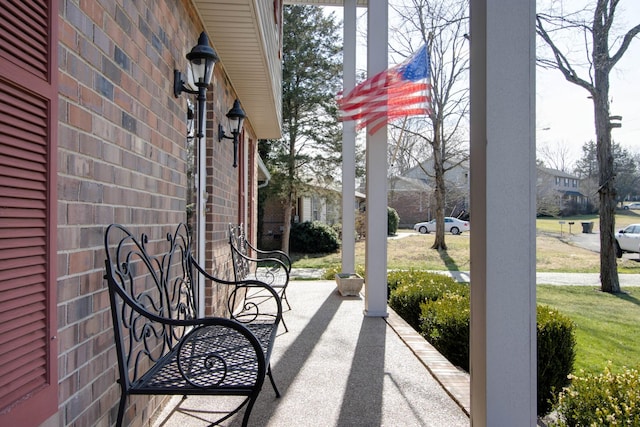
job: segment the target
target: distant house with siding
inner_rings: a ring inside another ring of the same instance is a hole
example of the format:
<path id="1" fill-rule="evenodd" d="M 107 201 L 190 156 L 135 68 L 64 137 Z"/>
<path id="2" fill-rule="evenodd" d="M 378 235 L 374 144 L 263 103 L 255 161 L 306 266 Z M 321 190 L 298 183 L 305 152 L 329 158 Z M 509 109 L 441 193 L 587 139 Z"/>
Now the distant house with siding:
<path id="1" fill-rule="evenodd" d="M 589 198 L 581 192 L 581 179 L 574 175 L 555 169 L 539 166 L 537 169 L 537 178 L 536 189 L 539 214 L 542 210 L 546 210 L 550 213 L 554 213 L 566 215 L 571 215 L 579 213 L 586 213 L 589 206 Z"/>
<path id="2" fill-rule="evenodd" d="M 340 190 L 317 187 L 311 187 L 311 191 L 307 191 L 305 195 L 298 197 L 292 213 L 291 223 L 319 221 L 328 225 L 332 225 L 341 223 L 342 194 Z M 282 201 L 274 197 L 269 197 L 265 202 L 262 217 L 262 235 L 258 237 L 262 246 L 270 248 L 281 248 L 281 239 L 284 228 L 284 206 Z M 363 211 L 366 196 L 362 193 L 356 191 L 353 210 Z"/>

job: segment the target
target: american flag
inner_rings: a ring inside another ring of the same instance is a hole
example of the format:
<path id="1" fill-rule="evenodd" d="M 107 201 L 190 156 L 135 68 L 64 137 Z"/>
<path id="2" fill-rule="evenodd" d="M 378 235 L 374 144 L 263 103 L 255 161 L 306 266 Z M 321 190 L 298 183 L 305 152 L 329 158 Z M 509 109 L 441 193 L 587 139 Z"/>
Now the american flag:
<path id="1" fill-rule="evenodd" d="M 425 115 L 431 113 L 431 92 L 429 58 L 426 46 L 423 46 L 404 62 L 389 69 L 381 72 L 359 84 L 348 94 L 344 97 L 338 96 L 338 103 L 340 110 L 340 120 L 344 121 L 355 120 L 357 130 L 369 126 L 369 134 L 375 133 L 390 120 L 395 118 L 413 115 Z"/>

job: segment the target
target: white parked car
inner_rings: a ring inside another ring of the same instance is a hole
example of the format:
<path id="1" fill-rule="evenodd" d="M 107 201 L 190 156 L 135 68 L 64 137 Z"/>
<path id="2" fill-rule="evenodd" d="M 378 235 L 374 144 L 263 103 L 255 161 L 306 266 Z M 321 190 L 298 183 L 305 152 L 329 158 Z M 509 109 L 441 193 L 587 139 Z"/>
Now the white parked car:
<path id="1" fill-rule="evenodd" d="M 621 258 L 623 253 L 627 252 L 636 253 L 640 253 L 640 224 L 632 224 L 618 231 L 615 235 L 616 242 L 615 247 L 617 257 Z"/>
<path id="2" fill-rule="evenodd" d="M 457 235 L 465 231 L 470 231 L 470 225 L 468 221 L 464 221 L 453 217 L 445 217 L 445 232 L 449 232 L 455 235 Z M 426 234 L 431 232 L 435 232 L 436 228 L 436 220 L 434 219 L 427 222 L 422 222 L 415 224 L 413 228 L 417 231 L 423 234 Z"/>
<path id="3" fill-rule="evenodd" d="M 631 209 L 632 210 L 636 210 L 640 209 L 640 203 L 636 202 L 635 202 L 624 206 L 623 209 L 627 210 Z"/>

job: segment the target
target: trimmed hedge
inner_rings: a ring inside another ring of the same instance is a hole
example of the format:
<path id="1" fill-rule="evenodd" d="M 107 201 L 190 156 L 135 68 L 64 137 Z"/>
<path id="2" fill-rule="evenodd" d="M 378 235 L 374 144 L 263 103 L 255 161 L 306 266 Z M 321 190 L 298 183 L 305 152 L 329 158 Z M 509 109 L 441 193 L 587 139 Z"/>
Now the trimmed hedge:
<path id="1" fill-rule="evenodd" d="M 436 349 L 452 363 L 468 372 L 469 368 L 470 340 L 470 303 L 469 296 L 446 292 L 437 299 L 424 301 L 420 305 L 421 314 L 419 331 Z"/>
<path id="2" fill-rule="evenodd" d="M 292 224 L 290 238 L 290 251 L 300 253 L 331 253 L 337 251 L 339 247 L 339 239 L 338 235 L 332 227 L 328 225 L 318 221 L 309 222 L 305 222 Z"/>
<path id="3" fill-rule="evenodd" d="M 537 305 L 537 361 L 538 401 L 537 405 L 539 414 L 545 414 L 549 412 L 552 406 L 553 394 L 569 384 L 569 375 L 572 371 L 575 358 L 575 352 L 576 340 L 574 331 L 575 327 L 571 320 L 548 306 Z"/>
<path id="4" fill-rule="evenodd" d="M 469 285 L 457 283 L 450 277 L 436 273 L 409 271 L 389 274 L 389 306 L 423 336 L 444 356 L 455 365 L 469 372 L 470 310 L 470 300 Z M 575 355 L 575 326 L 571 320 L 555 310 L 545 306 L 537 306 L 538 397 L 537 401 L 538 415 L 544 415 L 550 411 L 553 392 L 568 384 L 568 375 L 572 372 Z"/>
<path id="5" fill-rule="evenodd" d="M 420 328 L 420 303 L 426 300 L 436 300 L 446 292 L 458 293 L 462 295 L 469 295 L 469 289 L 467 285 L 458 283 L 450 277 L 440 273 L 436 273 L 414 270 L 399 272 L 390 272 L 388 275 L 388 282 L 389 294 L 388 302 L 389 306 L 405 320 L 410 325 L 419 332 Z"/>

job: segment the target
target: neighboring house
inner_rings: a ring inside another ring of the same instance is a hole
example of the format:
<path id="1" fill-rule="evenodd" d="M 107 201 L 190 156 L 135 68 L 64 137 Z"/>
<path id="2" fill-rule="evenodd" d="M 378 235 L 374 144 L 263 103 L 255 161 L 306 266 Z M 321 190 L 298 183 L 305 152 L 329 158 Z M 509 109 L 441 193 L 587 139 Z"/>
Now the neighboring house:
<path id="1" fill-rule="evenodd" d="M 257 139 L 278 139 L 281 135 L 281 0 L 148 0 L 126 1 L 86 0 L 33 0 L 4 2 L 0 10 L 0 321 L 0 426 L 114 426 L 119 396 L 113 334 L 104 271 L 103 233 L 109 223 L 120 223 L 149 236 L 150 243 L 164 240 L 167 232 L 185 220 L 188 193 L 206 197 L 203 207 L 194 211 L 194 225 L 201 248 L 208 268 L 222 276 L 230 273 L 226 224 L 244 222 L 253 241 L 257 231 L 257 186 L 270 178 L 258 168 Z M 204 29 L 220 59 L 207 91 L 205 159 L 187 155 L 188 100 L 196 104 L 194 94 L 174 95 L 174 70 L 187 72 L 187 55 Z M 233 168 L 233 143 L 215 138 L 219 123 L 229 132 L 226 115 L 237 98 L 248 116 L 241 131 L 238 168 Z M 125 417 L 126 425 L 148 425 L 155 411 L 165 403 L 163 398 L 131 397 Z M 189 192 L 187 172 L 193 169 L 206 188 Z M 208 313 L 217 308 L 216 295 L 207 286 L 206 305 Z"/>
<path id="2" fill-rule="evenodd" d="M 298 197 L 292 213 L 291 223 L 318 221 L 331 225 L 341 223 L 341 190 L 333 190 L 320 187 L 311 187 L 311 191 L 305 195 Z M 284 206 L 282 201 L 270 196 L 265 202 L 262 217 L 262 236 L 258 237 L 264 248 L 281 248 L 281 239 L 284 228 Z M 364 209 L 365 195 L 356 191 L 354 203 L 354 209 L 360 211 Z"/>
<path id="3" fill-rule="evenodd" d="M 581 179 L 578 177 L 559 170 L 538 166 L 537 171 L 537 186 L 536 190 L 537 196 L 538 214 L 563 215 L 571 215 L 579 213 L 587 213 L 589 199 L 581 191 Z"/>
<path id="4" fill-rule="evenodd" d="M 400 218 L 399 227 L 412 227 L 414 223 L 433 219 L 435 212 L 435 206 L 433 168 L 433 161 L 429 159 L 408 170 L 400 176 L 393 177 L 388 180 L 388 205 L 396 210 Z M 466 213 L 469 209 L 469 162 L 465 160 L 457 163 L 448 162 L 446 166 L 449 170 L 445 174 L 446 197 L 445 212 L 446 216 L 456 216 Z"/>
<path id="5" fill-rule="evenodd" d="M 393 177 L 388 180 L 388 205 L 397 211 L 400 219 L 399 224 L 399 228 L 410 228 L 416 223 L 432 218 L 434 214 L 435 201 L 433 195 L 433 188 L 423 179 L 409 178 L 402 176 Z"/>

